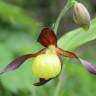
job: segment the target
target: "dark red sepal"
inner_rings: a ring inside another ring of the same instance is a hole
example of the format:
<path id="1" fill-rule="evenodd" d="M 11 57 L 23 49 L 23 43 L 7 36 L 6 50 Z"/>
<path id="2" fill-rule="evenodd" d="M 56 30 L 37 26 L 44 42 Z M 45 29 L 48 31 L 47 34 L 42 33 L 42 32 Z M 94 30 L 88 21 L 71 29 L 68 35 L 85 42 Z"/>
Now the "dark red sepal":
<path id="1" fill-rule="evenodd" d="M 55 34 L 51 28 L 44 28 L 41 32 L 39 36 L 38 41 L 39 42 L 45 47 L 48 47 L 49 45 L 53 45 L 57 46 L 57 38 Z"/>
<path id="2" fill-rule="evenodd" d="M 39 82 L 32 84 L 35 86 L 39 86 L 43 85 L 49 81 L 50 80 L 52 79 L 50 79 L 46 80 L 42 78 L 41 79 L 40 77 Z"/>
<path id="3" fill-rule="evenodd" d="M 34 54 L 28 54 L 20 57 L 14 60 L 10 63 L 2 70 L 0 70 L 0 74 L 2 74 L 6 72 L 12 71 L 18 68 L 22 65 L 24 61 L 30 58 L 35 57 L 40 54 L 45 52 L 45 49 L 43 49 L 38 52 Z"/>

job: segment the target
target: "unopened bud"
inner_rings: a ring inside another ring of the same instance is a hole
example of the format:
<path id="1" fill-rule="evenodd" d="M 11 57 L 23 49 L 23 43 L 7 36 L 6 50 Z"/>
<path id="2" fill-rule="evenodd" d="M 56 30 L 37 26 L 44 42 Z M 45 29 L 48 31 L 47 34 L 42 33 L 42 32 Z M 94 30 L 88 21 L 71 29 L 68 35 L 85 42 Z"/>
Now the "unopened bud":
<path id="1" fill-rule="evenodd" d="M 73 20 L 74 18 L 75 23 L 82 27 L 86 30 L 88 30 L 90 25 L 90 15 L 87 9 L 82 3 L 77 3 L 77 1 L 74 5 L 73 16 Z"/>

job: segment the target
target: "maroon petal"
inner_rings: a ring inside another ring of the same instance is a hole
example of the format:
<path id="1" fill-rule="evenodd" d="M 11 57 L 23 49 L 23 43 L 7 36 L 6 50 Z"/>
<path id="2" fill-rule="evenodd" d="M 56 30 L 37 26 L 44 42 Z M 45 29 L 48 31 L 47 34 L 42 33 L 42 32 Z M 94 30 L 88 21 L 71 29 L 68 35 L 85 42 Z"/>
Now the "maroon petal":
<path id="1" fill-rule="evenodd" d="M 56 48 L 57 55 L 62 56 L 68 57 L 71 58 L 78 58 L 74 53 L 67 51 L 64 50 L 60 48 Z"/>
<path id="2" fill-rule="evenodd" d="M 21 66 L 22 63 L 29 58 L 32 58 L 33 56 L 33 54 L 27 54 L 29 55 L 25 55 L 18 58 L 14 60 L 3 69 L 0 73 L 0 74 L 10 71 L 14 70 Z"/>
<path id="3" fill-rule="evenodd" d="M 96 66 L 89 62 L 80 58 L 79 59 L 80 61 L 89 72 L 95 75 L 96 75 Z"/>
<path id="4" fill-rule="evenodd" d="M 50 79 L 46 80 L 42 78 L 41 79 L 40 77 L 39 82 L 32 84 L 35 86 L 39 86 L 43 85 L 49 81 L 50 80 L 52 79 Z"/>
<path id="5" fill-rule="evenodd" d="M 28 59 L 36 56 L 41 53 L 43 53 L 44 49 L 43 49 L 38 52 L 34 54 L 28 54 L 20 57 L 14 60 L 9 64 L 1 71 L 0 70 L 0 74 L 2 74 L 6 72 L 14 70 L 20 67 L 24 61 Z"/>
<path id="6" fill-rule="evenodd" d="M 64 56 L 71 58 L 74 58 L 80 61 L 81 63 L 82 64 L 83 64 L 86 69 L 91 73 L 95 75 L 96 75 L 96 66 L 93 64 L 87 61 L 77 57 L 77 55 L 71 52 L 63 50 L 59 48 L 56 49 L 57 55 L 61 56 L 59 55 Z"/>
<path id="7" fill-rule="evenodd" d="M 38 42 L 40 42 L 43 46 L 48 47 L 48 45 L 56 45 L 57 47 L 57 38 L 55 34 L 52 29 L 48 28 L 44 28 L 41 32 L 39 38 L 38 37 Z"/>

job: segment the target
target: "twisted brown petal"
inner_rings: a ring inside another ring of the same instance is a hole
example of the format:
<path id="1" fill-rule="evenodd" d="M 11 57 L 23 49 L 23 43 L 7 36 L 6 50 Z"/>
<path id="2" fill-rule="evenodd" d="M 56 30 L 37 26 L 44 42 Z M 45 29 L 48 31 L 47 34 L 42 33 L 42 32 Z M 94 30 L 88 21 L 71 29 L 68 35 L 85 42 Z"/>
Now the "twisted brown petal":
<path id="1" fill-rule="evenodd" d="M 83 64 L 86 69 L 91 73 L 95 75 L 96 75 L 96 66 L 91 63 L 87 61 L 77 57 L 77 55 L 71 52 L 63 50 L 59 48 L 56 49 L 58 50 L 56 50 L 58 55 L 61 56 L 59 55 L 64 56 L 71 58 L 74 58 L 80 61 L 81 63 L 82 64 Z"/>
<path id="2" fill-rule="evenodd" d="M 41 32 L 39 38 L 38 37 L 38 42 L 40 42 L 44 47 L 48 47 L 48 45 L 53 45 L 57 46 L 57 38 L 55 34 L 52 30 L 53 29 L 48 28 L 44 28 Z"/>
<path id="3" fill-rule="evenodd" d="M 71 58 L 78 58 L 74 53 L 67 51 L 64 50 L 60 48 L 56 48 L 57 55 L 62 56 L 68 57 Z"/>
<path id="4" fill-rule="evenodd" d="M 28 59 L 36 56 L 44 51 L 44 49 L 43 49 L 38 52 L 34 54 L 28 54 L 20 57 L 14 60 L 9 64 L 2 70 L 1 69 L 0 74 L 2 74 L 6 72 L 12 71 L 18 68 L 22 65 L 24 61 Z"/>
<path id="5" fill-rule="evenodd" d="M 40 77 L 39 82 L 32 84 L 35 86 L 39 86 L 43 85 L 49 81 L 50 80 L 52 79 L 50 79 L 46 80 L 42 78 L 41 79 Z"/>

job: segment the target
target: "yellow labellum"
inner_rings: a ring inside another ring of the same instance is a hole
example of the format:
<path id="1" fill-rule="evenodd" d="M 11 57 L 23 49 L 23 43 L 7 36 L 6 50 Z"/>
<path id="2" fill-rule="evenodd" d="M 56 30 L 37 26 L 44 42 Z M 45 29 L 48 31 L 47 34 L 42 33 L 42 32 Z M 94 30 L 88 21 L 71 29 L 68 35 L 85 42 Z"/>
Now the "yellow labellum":
<path id="1" fill-rule="evenodd" d="M 47 80 L 47 79 L 52 78 L 56 76 L 60 73 L 61 69 L 61 63 L 57 55 L 55 54 L 40 54 L 42 55 L 38 55 L 33 61 L 32 66 L 32 70 L 34 75 L 40 78 L 43 78 Z"/>

